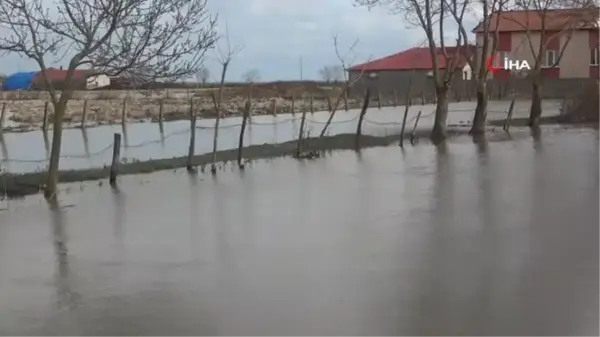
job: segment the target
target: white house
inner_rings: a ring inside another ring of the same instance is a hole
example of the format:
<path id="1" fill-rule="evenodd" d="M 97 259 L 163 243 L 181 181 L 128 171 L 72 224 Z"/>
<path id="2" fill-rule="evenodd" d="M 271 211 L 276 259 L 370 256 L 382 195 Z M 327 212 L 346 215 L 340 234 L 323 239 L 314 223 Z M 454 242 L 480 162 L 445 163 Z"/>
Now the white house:
<path id="1" fill-rule="evenodd" d="M 86 89 L 96 89 L 106 87 L 110 85 L 110 78 L 105 74 L 96 74 L 98 75 L 93 75 L 86 78 Z"/>
<path id="2" fill-rule="evenodd" d="M 471 80 L 472 78 L 472 70 L 469 64 L 470 63 L 466 63 L 462 70 L 462 79 L 465 80 Z"/>

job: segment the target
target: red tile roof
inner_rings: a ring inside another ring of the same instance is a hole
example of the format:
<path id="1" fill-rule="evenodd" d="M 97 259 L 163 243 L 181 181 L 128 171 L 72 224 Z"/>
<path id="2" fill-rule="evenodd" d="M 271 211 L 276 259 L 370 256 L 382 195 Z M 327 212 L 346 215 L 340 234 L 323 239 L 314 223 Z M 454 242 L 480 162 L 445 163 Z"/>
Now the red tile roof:
<path id="1" fill-rule="evenodd" d="M 599 8 L 571 9 L 561 9 L 541 11 L 508 11 L 497 13 L 493 13 L 490 19 L 489 31 L 509 32 L 538 31 L 542 30 L 542 23 L 545 23 L 545 30 L 550 31 L 568 29 L 585 29 L 598 28 L 599 12 Z M 481 22 L 473 29 L 473 32 L 484 32 L 484 23 Z"/>
<path id="2" fill-rule="evenodd" d="M 428 47 L 423 48 L 419 47 L 415 47 L 395 54 L 351 67 L 350 70 L 359 71 L 375 71 L 398 70 L 433 70 L 433 62 Z M 466 56 L 475 52 L 475 46 L 468 47 L 459 47 L 465 50 L 458 53 L 460 58 L 458 66 L 460 68 L 464 67 L 467 62 Z M 437 57 L 439 69 L 446 69 L 446 60 L 440 47 Z M 456 51 L 457 47 L 446 47 L 447 55 L 452 56 Z"/>

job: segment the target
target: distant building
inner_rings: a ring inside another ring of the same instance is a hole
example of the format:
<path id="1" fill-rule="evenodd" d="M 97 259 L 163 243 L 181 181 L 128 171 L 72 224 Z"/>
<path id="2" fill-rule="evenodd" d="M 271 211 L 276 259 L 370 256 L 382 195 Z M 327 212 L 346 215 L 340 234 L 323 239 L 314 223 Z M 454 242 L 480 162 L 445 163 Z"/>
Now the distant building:
<path id="1" fill-rule="evenodd" d="M 535 63 L 534 55 L 531 50 L 533 48 L 537 57 L 538 50 L 542 41 L 542 22 L 544 26 L 546 50 L 543 56 L 543 71 L 547 78 L 599 78 L 599 48 L 599 11 L 597 7 L 592 9 L 566 9 L 548 10 L 543 13 L 539 11 L 508 11 L 492 14 L 488 30 L 492 37 L 498 32 L 498 42 L 495 56 L 499 61 L 507 57 L 514 60 L 525 60 L 533 67 Z M 483 39 L 484 26 L 482 22 L 472 31 L 476 34 L 478 46 L 482 45 Z M 506 79 L 510 76 L 508 70 L 499 70 L 489 77 L 500 79 Z M 554 67 L 562 46 L 569 41 L 558 64 Z"/>
<path id="2" fill-rule="evenodd" d="M 86 89 L 91 90 L 95 89 L 106 88 L 110 86 L 111 82 L 111 81 L 110 77 L 105 74 L 95 74 L 97 75 L 92 75 L 87 77 L 86 80 Z"/>
<path id="3" fill-rule="evenodd" d="M 2 86 L 3 90 L 9 91 L 20 90 L 27 90 L 31 89 L 32 84 L 38 72 L 19 72 L 7 76 L 4 80 Z"/>
<path id="4" fill-rule="evenodd" d="M 384 94 L 388 94 L 395 89 L 400 97 L 407 89 L 410 81 L 412 90 L 432 90 L 431 82 L 433 77 L 433 62 L 429 48 L 416 47 L 391 55 L 349 68 L 349 77 L 351 81 L 356 81 L 353 90 L 363 91 L 368 86 Z M 458 55 L 457 69 L 454 75 L 455 80 L 471 79 L 471 71 L 467 61 L 467 56 L 475 52 L 475 46 L 466 46 L 464 47 L 446 47 L 446 52 L 449 56 Z M 447 66 L 443 52 L 440 48 L 437 52 L 437 63 L 439 69 L 444 70 Z"/>

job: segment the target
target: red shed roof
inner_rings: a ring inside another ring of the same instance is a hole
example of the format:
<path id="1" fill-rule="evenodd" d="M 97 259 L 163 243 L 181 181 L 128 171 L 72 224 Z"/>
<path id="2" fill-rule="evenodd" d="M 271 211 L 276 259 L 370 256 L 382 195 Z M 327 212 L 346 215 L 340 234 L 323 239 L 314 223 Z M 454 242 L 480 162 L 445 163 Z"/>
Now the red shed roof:
<path id="1" fill-rule="evenodd" d="M 578 8 L 556 9 L 542 11 L 530 10 L 522 10 L 499 12 L 493 13 L 490 18 L 489 32 L 493 32 L 497 29 L 500 32 L 511 32 L 538 31 L 542 30 L 542 23 L 546 24 L 544 30 L 550 31 L 568 29 L 583 29 L 598 28 L 599 12 L 599 8 L 596 7 L 592 8 Z M 482 21 L 474 28 L 473 32 L 483 32 L 485 28 Z"/>
<path id="2" fill-rule="evenodd" d="M 397 70 L 429 70 L 433 69 L 433 62 L 428 48 L 416 47 L 404 51 L 362 64 L 356 65 L 350 68 L 350 70 L 359 71 L 374 71 Z M 446 51 L 449 56 L 453 56 L 458 48 L 464 49 L 464 51 L 459 51 L 460 60 L 458 66 L 460 68 L 464 67 L 467 62 L 467 56 L 475 52 L 475 46 L 468 47 L 446 47 Z M 446 69 L 446 61 L 441 48 L 439 48 L 437 58 L 439 69 Z"/>

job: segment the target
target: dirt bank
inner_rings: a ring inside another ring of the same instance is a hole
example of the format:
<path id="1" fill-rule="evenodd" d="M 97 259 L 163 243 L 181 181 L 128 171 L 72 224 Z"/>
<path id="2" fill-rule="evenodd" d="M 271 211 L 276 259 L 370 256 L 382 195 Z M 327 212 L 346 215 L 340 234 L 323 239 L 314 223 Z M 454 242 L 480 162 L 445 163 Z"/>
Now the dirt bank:
<path id="1" fill-rule="evenodd" d="M 148 98 L 148 99 L 126 100 L 70 100 L 64 119 L 66 123 L 80 125 L 83 117 L 83 111 L 87 109 L 86 126 L 121 123 L 123 108 L 125 106 L 127 121 L 131 123 L 150 120 L 157 121 L 162 103 L 163 121 L 176 120 L 189 118 L 190 99 L 174 99 Z M 6 101 L 7 119 L 13 122 L 11 126 L 7 125 L 4 131 L 18 131 L 22 129 L 41 127 L 43 119 L 46 102 L 39 100 Z M 295 112 L 310 111 L 310 98 L 295 98 L 293 103 L 291 97 L 275 97 L 271 98 L 257 98 L 252 100 L 252 115 L 272 114 L 274 104 L 276 113 L 291 113 L 293 104 Z M 212 100 L 210 97 L 193 97 L 193 106 L 198 116 L 208 118 L 215 116 Z M 223 116 L 228 117 L 241 115 L 246 99 L 240 95 L 239 97 L 231 97 L 224 101 Z M 329 107 L 325 97 L 313 98 L 313 111 L 319 111 L 325 110 Z M 348 104 L 349 108 L 356 108 L 360 105 L 357 100 L 349 99 Z M 53 114 L 53 106 L 48 103 L 48 115 L 51 122 Z"/>
<path id="2" fill-rule="evenodd" d="M 35 172 L 22 174 L 0 174 L 0 196 L 17 197 L 39 193 L 44 185 L 46 172 Z M 153 160 L 141 162 L 123 163 L 119 169 L 121 175 L 131 174 L 148 173 L 155 171 L 182 168 L 186 166 L 187 157 L 176 157 L 178 158 Z M 250 161 L 258 159 L 273 158 L 284 156 L 292 156 L 295 152 L 297 145 L 296 140 L 283 143 L 275 144 L 252 145 L 243 149 L 244 161 Z M 343 134 L 334 136 L 328 136 L 321 138 L 311 138 L 305 140 L 305 149 L 323 154 L 323 152 L 338 150 L 355 149 L 355 134 Z M 109 167 L 95 169 L 60 171 L 58 180 L 63 183 L 104 179 L 109 177 Z M 364 148 L 389 145 L 400 140 L 397 134 L 383 137 L 362 136 L 360 147 Z M 218 151 L 217 156 L 220 163 L 237 160 L 237 149 L 232 150 Z M 212 154 L 202 154 L 194 157 L 194 162 L 198 167 L 200 171 L 204 171 L 204 166 L 212 163 Z M 469 128 L 453 128 L 448 130 L 450 137 L 467 134 Z M 428 138 L 430 130 L 422 130 L 416 137 L 422 141 Z"/>

